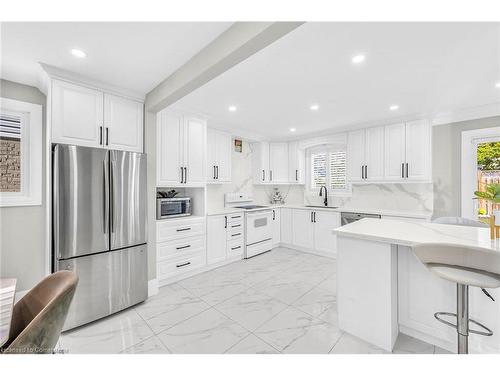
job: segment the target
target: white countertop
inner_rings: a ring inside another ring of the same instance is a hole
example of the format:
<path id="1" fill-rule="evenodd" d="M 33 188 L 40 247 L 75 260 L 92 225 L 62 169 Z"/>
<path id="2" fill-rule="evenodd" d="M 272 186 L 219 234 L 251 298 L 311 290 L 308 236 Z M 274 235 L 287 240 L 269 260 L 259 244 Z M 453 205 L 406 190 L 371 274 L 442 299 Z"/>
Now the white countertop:
<path id="1" fill-rule="evenodd" d="M 320 211 L 322 210 L 334 212 L 351 212 L 371 214 L 378 214 L 384 216 L 390 216 L 414 218 L 426 219 L 430 219 L 433 213 L 429 212 L 396 210 L 372 209 L 368 209 L 349 207 L 307 207 L 303 205 L 284 204 L 286 205 L 270 205 L 265 207 L 248 210 L 233 208 L 222 208 L 211 210 L 207 213 L 208 216 L 217 215 L 224 215 L 243 211 L 247 212 L 278 208 L 288 208 Z"/>
<path id="2" fill-rule="evenodd" d="M 384 220 L 366 218 L 332 230 L 339 236 L 343 236 L 407 246 L 411 246 L 426 243 L 447 243 L 483 248 L 483 250 L 500 252 L 500 240 L 490 240 L 490 228 L 481 228 L 421 222 L 409 222 L 394 220 Z"/>

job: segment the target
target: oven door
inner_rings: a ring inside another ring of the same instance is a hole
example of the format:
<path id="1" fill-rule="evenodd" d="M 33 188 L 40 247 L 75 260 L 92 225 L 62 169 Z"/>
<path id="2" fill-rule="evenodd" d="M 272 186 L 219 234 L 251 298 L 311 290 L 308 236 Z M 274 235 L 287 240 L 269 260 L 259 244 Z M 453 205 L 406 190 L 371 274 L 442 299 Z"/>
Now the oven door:
<path id="1" fill-rule="evenodd" d="M 263 211 L 248 212 L 246 215 L 247 224 L 246 225 L 247 232 L 246 241 L 247 246 L 260 242 L 272 239 L 272 210 L 265 210 Z"/>

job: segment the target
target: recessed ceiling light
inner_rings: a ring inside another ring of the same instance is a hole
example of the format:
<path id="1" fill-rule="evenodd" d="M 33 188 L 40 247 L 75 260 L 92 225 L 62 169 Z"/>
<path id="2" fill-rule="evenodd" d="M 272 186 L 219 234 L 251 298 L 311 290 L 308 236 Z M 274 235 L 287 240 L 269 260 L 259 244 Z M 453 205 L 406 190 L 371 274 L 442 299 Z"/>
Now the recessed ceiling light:
<path id="1" fill-rule="evenodd" d="M 500 81 L 496 83 L 495 87 L 500 88 Z"/>
<path id="2" fill-rule="evenodd" d="M 365 59 L 365 55 L 361 54 L 357 55 L 356 55 L 352 57 L 352 63 L 354 64 L 358 64 L 364 61 Z"/>
<path id="3" fill-rule="evenodd" d="M 237 107 L 233 105 L 232 105 L 228 107 L 228 110 L 231 112 L 235 112 L 237 109 Z"/>
<path id="4" fill-rule="evenodd" d="M 296 128 L 290 128 L 290 130 L 289 128 L 290 132 L 295 132 L 296 130 Z"/>
<path id="5" fill-rule="evenodd" d="M 399 109 L 399 106 L 397 105 L 392 105 L 388 108 L 392 111 L 395 111 Z"/>
<path id="6" fill-rule="evenodd" d="M 84 58 L 88 55 L 85 52 L 79 49 L 72 49 L 71 52 L 72 55 L 79 58 Z"/>
<path id="7" fill-rule="evenodd" d="M 317 111 L 319 109 L 319 105 L 317 104 L 313 104 L 310 106 L 310 110 L 315 111 Z"/>

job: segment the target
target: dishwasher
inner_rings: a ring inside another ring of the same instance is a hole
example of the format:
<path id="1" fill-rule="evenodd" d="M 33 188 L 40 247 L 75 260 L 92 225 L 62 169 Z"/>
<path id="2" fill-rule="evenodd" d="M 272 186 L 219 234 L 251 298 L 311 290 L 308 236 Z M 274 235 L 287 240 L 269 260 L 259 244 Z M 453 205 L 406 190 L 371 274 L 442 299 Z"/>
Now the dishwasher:
<path id="1" fill-rule="evenodd" d="M 381 215 L 375 214 L 358 213 L 352 212 L 341 212 L 341 226 L 343 226 L 356 221 L 360 220 L 364 218 L 372 218 L 381 219 Z"/>

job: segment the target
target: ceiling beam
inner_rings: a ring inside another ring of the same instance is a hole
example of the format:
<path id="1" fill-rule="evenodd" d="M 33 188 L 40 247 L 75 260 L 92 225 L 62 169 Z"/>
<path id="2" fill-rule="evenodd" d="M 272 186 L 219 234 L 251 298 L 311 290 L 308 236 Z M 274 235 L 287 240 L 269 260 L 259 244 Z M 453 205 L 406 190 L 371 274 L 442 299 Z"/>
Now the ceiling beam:
<path id="1" fill-rule="evenodd" d="M 303 24 L 303 22 L 236 22 L 218 37 L 162 82 L 146 95 L 145 109 L 152 112 L 157 112 L 172 104 L 178 100 L 257 52 Z"/>

